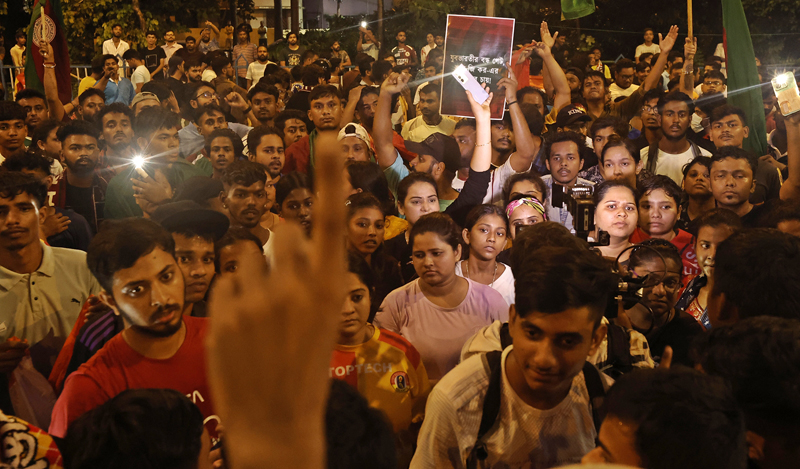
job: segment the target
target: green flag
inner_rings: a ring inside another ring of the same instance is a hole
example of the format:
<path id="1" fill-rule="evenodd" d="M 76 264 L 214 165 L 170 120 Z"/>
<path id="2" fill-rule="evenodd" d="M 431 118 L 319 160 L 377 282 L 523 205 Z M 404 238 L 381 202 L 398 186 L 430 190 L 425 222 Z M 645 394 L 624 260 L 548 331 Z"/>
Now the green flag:
<path id="1" fill-rule="evenodd" d="M 562 19 L 571 20 L 580 18 L 594 13 L 595 9 L 595 5 L 594 0 L 561 0 L 562 14 Z"/>
<path id="2" fill-rule="evenodd" d="M 763 107 L 761 88 L 750 33 L 741 0 L 722 0 L 723 23 L 724 33 L 723 42 L 725 49 L 727 68 L 727 75 L 728 101 L 731 105 L 742 108 L 747 116 L 749 127 L 749 136 L 744 142 L 744 148 L 753 151 L 759 156 L 767 154 L 766 122 Z"/>

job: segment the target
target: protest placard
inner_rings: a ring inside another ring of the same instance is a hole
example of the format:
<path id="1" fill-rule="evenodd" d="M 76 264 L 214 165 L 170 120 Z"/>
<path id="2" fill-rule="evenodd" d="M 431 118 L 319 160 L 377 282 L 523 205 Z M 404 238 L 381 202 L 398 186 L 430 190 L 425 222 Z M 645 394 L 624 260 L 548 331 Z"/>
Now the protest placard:
<path id="1" fill-rule="evenodd" d="M 444 49 L 444 60 L 440 114 L 464 117 L 473 117 L 464 89 L 452 76 L 453 70 L 459 65 L 464 65 L 480 83 L 486 83 L 494 96 L 491 106 L 491 119 L 502 119 L 505 103 L 504 93 L 498 92 L 497 83 L 506 74 L 506 64 L 511 61 L 515 23 L 515 19 L 458 15 L 448 15 Z"/>

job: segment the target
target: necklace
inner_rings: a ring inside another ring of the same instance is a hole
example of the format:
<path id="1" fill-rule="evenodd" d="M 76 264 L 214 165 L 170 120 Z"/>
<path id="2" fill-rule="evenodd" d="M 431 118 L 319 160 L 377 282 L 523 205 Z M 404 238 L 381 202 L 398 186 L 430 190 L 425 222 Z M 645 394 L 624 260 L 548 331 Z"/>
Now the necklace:
<path id="1" fill-rule="evenodd" d="M 495 258 L 494 269 L 494 271 L 492 281 L 488 286 L 493 287 L 494 281 L 496 280 L 496 276 L 498 267 L 498 263 Z M 469 260 L 466 261 L 467 273 L 467 278 L 471 280 L 472 280 L 470 276 L 469 269 Z"/>

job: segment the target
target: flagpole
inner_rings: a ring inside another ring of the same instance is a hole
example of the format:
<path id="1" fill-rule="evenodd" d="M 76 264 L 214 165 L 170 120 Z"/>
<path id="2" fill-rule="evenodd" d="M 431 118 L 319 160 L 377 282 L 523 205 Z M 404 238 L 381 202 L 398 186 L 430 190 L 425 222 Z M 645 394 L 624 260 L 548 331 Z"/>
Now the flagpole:
<path id="1" fill-rule="evenodd" d="M 687 0 L 687 11 L 688 33 L 688 37 L 691 38 L 693 37 L 693 25 L 692 0 Z"/>

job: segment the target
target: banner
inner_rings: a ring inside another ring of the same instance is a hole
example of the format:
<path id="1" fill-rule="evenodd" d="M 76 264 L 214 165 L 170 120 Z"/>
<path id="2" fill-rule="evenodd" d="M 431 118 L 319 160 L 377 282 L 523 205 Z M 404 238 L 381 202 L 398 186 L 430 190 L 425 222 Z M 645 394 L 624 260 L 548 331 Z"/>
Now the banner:
<path id="1" fill-rule="evenodd" d="M 464 89 L 452 76 L 453 71 L 459 64 L 467 67 L 479 83 L 485 83 L 494 94 L 491 106 L 491 119 L 502 119 L 505 106 L 505 97 L 503 92 L 498 92 L 497 82 L 506 75 L 506 64 L 511 61 L 515 23 L 515 19 L 456 15 L 448 15 L 444 49 L 444 61 L 442 87 L 440 103 L 440 114 L 464 117 L 474 117 Z"/>
<path id="2" fill-rule="evenodd" d="M 43 81 L 44 71 L 42 59 L 39 49 L 42 39 L 51 44 L 56 67 L 55 72 L 58 85 L 59 98 L 63 104 L 72 100 L 72 92 L 69 53 L 66 38 L 60 0 L 37 0 L 33 8 L 30 25 L 28 29 L 25 71 L 26 87 L 44 92 Z"/>
<path id="3" fill-rule="evenodd" d="M 765 114 L 763 108 L 762 93 L 748 23 L 740 0 L 722 0 L 723 25 L 724 31 L 723 41 L 727 68 L 727 86 L 728 92 L 727 99 L 729 104 L 743 109 L 748 119 L 749 131 L 749 136 L 744 140 L 743 147 L 754 152 L 759 156 L 767 154 L 767 144 Z"/>

